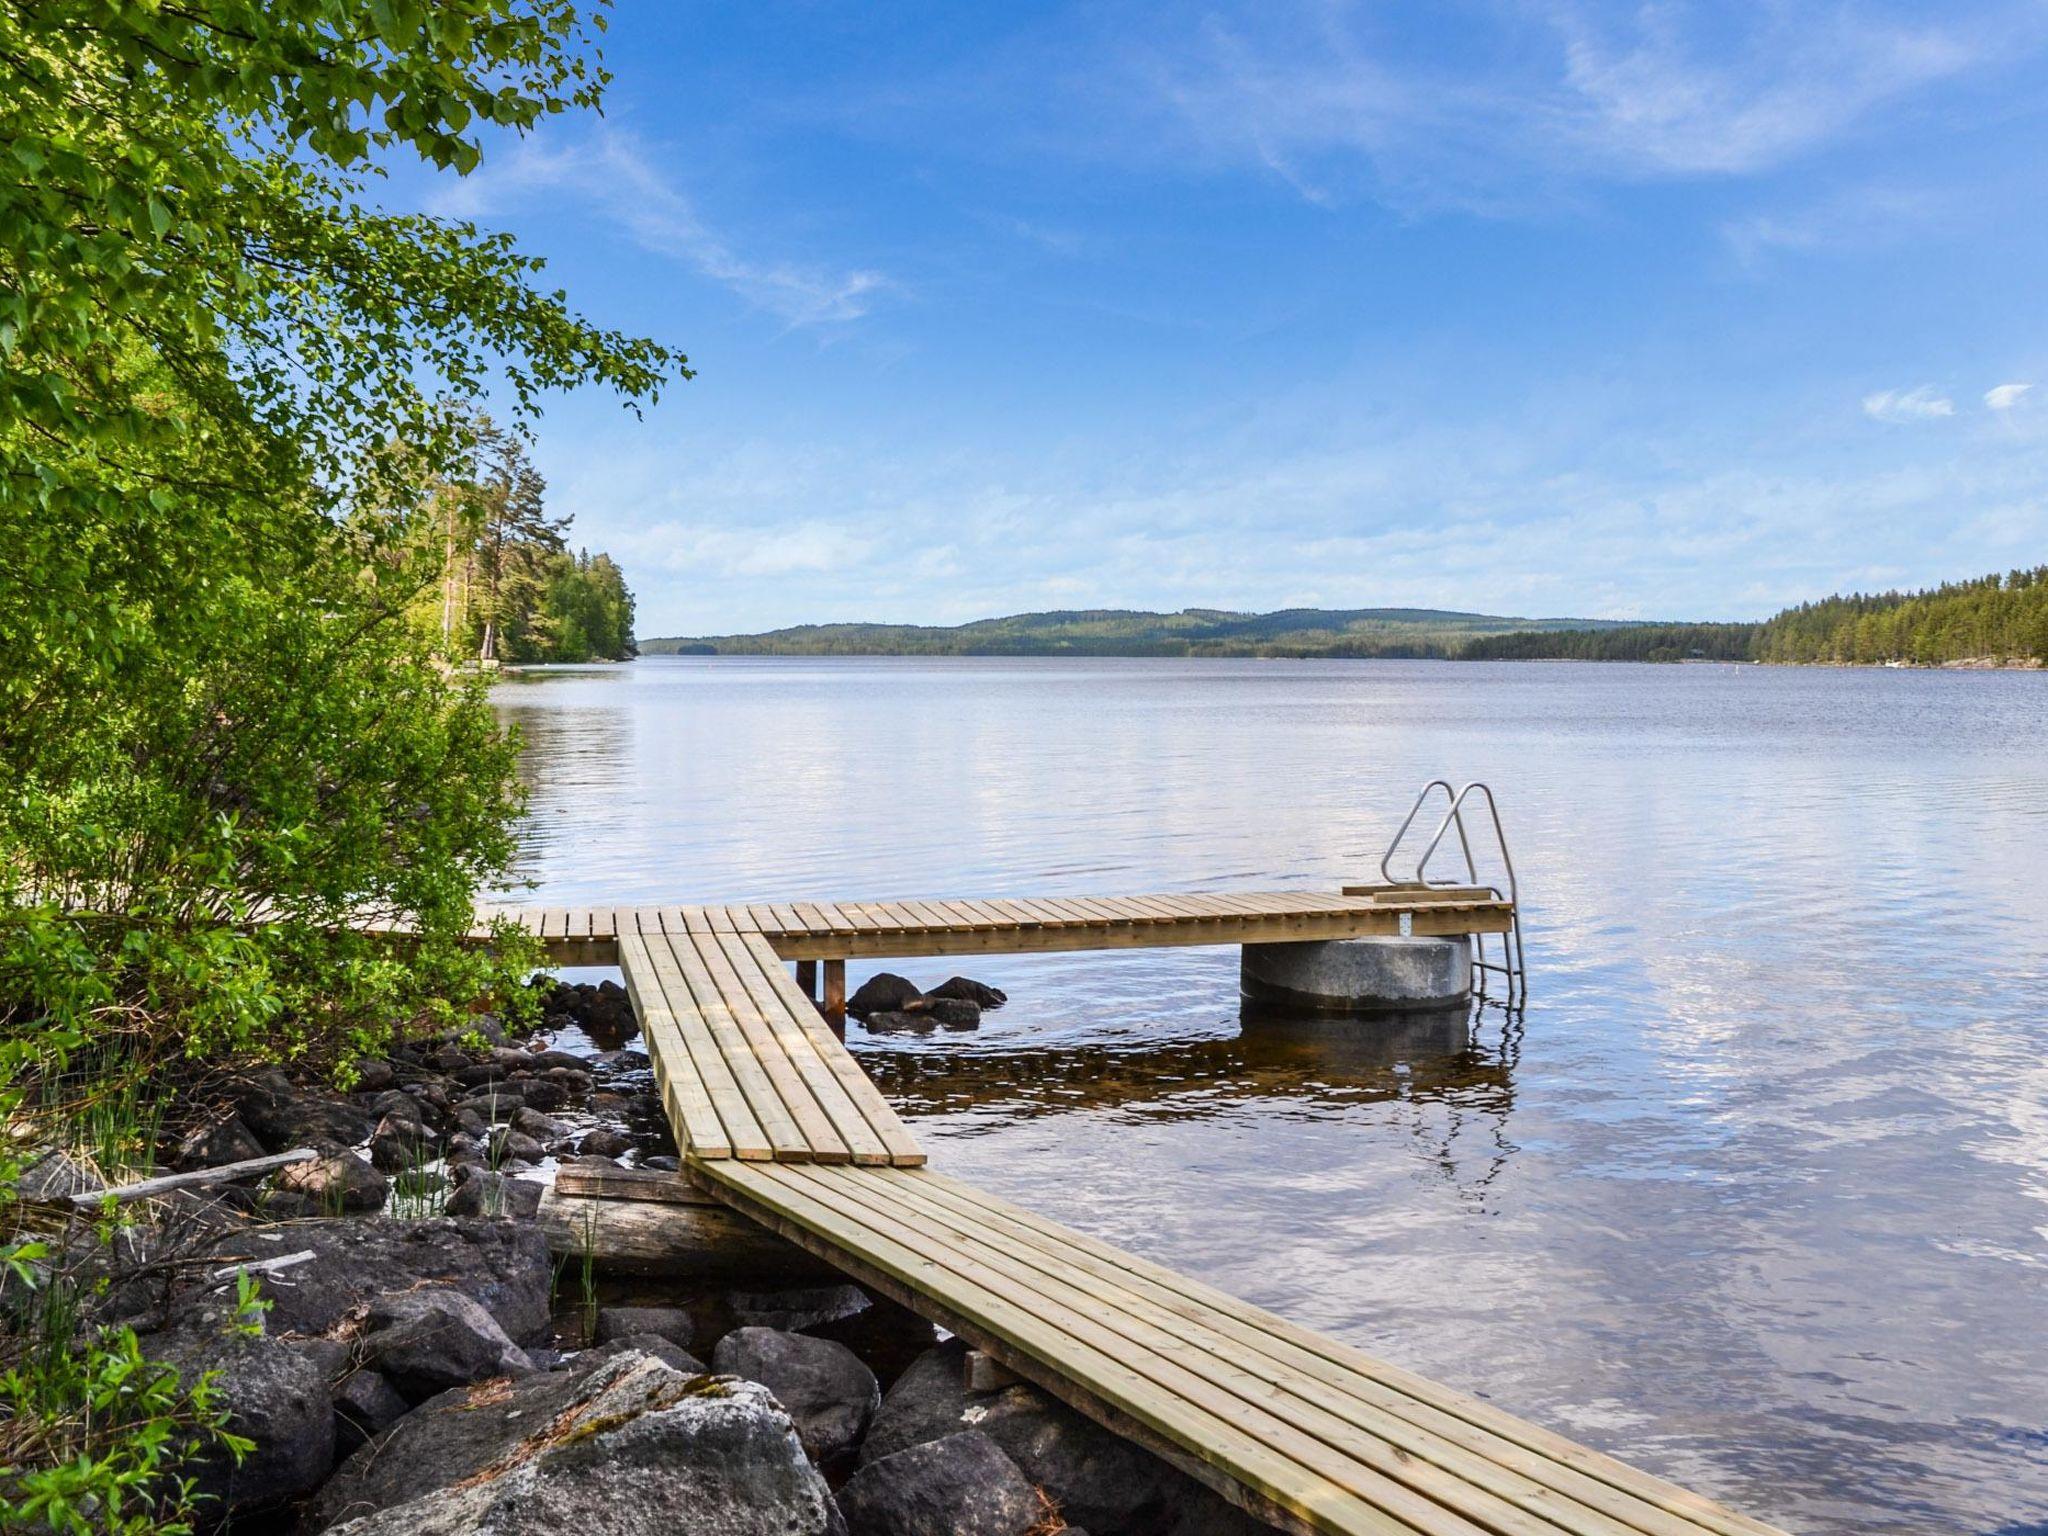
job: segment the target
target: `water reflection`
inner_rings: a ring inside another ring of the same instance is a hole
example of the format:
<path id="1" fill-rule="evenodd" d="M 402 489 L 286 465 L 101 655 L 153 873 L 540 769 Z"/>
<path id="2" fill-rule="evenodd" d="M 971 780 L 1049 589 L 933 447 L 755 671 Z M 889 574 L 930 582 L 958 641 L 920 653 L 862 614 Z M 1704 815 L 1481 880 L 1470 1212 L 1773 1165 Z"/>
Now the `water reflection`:
<path id="1" fill-rule="evenodd" d="M 1500 1176 L 1515 1151 L 1508 1133 L 1520 1021 L 1459 1005 L 1453 1008 L 1390 1013 L 1363 1020 L 1289 1014 L 1267 1008 L 1242 1010 L 1237 1033 L 1225 1036 L 989 1048 L 959 1040 L 949 1049 L 892 1050 L 887 1040 L 851 1026 L 863 1066 L 906 1118 L 958 1117 L 980 1134 L 996 1133 L 1029 1119 L 1113 1111 L 1127 1119 L 1172 1124 L 1247 1112 L 1288 1120 L 1341 1119 L 1368 1105 L 1433 1106 L 1442 1112 L 1409 1117 L 1409 1135 L 1447 1183 L 1475 1200 Z"/>
<path id="2" fill-rule="evenodd" d="M 1527 903 L 1533 992 L 1523 1029 L 1483 1012 L 1469 1041 L 1422 1032 L 1392 1048 L 1240 1018 L 1234 949 L 1001 958 L 971 968 L 1013 999 L 975 1034 L 851 1038 L 942 1169 L 1812 1536 L 2036 1531 L 2048 1520 L 2048 1016 L 2048 675 L 1429 664 L 703 659 L 536 675 L 498 690 L 533 742 L 533 862 L 547 902 L 1085 894 L 1335 885 L 1367 871 L 1422 780 L 1484 778 L 1499 787 Z"/>

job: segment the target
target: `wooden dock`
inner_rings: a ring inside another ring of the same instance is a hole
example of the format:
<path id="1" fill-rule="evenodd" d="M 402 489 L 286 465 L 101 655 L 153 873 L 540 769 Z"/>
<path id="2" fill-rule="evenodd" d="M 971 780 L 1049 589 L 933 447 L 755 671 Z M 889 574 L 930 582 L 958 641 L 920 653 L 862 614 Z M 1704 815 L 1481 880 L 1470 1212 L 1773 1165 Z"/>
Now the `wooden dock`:
<path id="1" fill-rule="evenodd" d="M 1514 911 L 1490 893 L 1378 885 L 1333 896 L 1304 892 L 1030 900 L 753 903 L 511 912 L 562 963 L 617 963 L 623 971 L 692 1183 L 967 1341 L 1028 1380 L 1196 1476 L 1260 1518 L 1287 1531 L 1382 1536 L 1779 1536 L 1769 1527 L 1496 1409 L 940 1174 L 843 1045 L 830 1019 L 847 959 L 1335 939 L 1395 933 L 1504 932 Z M 823 1005 L 786 967 L 825 964 Z"/>

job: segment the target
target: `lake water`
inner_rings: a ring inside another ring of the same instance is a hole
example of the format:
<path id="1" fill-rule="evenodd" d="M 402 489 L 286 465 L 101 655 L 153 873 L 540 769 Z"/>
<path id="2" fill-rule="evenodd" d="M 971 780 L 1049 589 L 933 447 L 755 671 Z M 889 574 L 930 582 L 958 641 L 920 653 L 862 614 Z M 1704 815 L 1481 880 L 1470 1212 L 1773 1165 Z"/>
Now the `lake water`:
<path id="1" fill-rule="evenodd" d="M 1481 1009 L 1469 1044 L 1274 1031 L 1240 1019 L 1234 949 L 990 959 L 968 968 L 1012 995 L 975 1036 L 849 1038 L 941 1168 L 1803 1533 L 2048 1532 L 2048 676 L 1717 667 L 1144 661 L 658 658 L 616 668 L 542 670 L 501 684 L 497 696 L 529 741 L 533 877 L 550 903 L 1111 893 L 1335 884 L 1375 876 L 1380 849 L 1425 779 L 1487 779 L 1499 793 L 1522 883 L 1532 977 L 1524 1015 Z M 929 985 L 954 966 L 891 962 Z"/>

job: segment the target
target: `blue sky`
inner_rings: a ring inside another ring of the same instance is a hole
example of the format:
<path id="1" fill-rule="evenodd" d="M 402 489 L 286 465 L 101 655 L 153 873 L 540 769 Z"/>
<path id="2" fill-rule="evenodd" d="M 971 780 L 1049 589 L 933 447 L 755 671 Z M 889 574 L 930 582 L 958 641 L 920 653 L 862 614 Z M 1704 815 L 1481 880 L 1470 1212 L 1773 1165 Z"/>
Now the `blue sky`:
<path id="1" fill-rule="evenodd" d="M 1916 584 L 2048 559 L 2048 10 L 2034 3 L 1604 3 L 916 5 L 618 0 L 605 53 L 616 78 L 603 119 L 556 119 L 461 182 L 399 183 L 398 196 L 516 234 L 592 317 L 684 346 L 700 374 L 639 421 L 596 393 L 551 404 L 537 455 L 580 541 L 618 555 L 639 595 L 641 634 L 705 633 L 838 618 L 942 622 L 1044 607 L 1444 606 L 1533 615 L 1747 617 L 1838 588 Z"/>

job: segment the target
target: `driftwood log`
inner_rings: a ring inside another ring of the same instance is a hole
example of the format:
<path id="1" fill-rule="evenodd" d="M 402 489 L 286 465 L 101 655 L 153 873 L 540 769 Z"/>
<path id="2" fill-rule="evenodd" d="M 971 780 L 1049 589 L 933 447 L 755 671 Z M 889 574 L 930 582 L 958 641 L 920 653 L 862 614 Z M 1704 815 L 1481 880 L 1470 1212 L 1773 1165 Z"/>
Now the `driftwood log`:
<path id="1" fill-rule="evenodd" d="M 588 1258 L 596 1272 L 714 1282 L 760 1281 L 767 1284 L 796 1284 L 843 1279 L 831 1266 L 690 1186 L 680 1174 L 588 1168 L 563 1167 L 539 1203 L 538 1222 L 553 1255 L 576 1263 Z"/>

